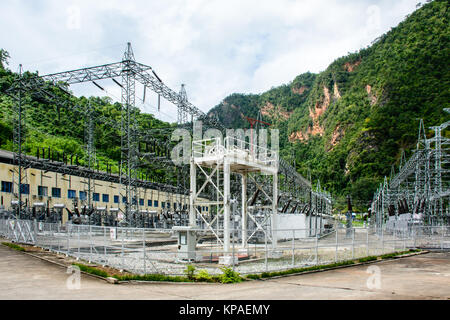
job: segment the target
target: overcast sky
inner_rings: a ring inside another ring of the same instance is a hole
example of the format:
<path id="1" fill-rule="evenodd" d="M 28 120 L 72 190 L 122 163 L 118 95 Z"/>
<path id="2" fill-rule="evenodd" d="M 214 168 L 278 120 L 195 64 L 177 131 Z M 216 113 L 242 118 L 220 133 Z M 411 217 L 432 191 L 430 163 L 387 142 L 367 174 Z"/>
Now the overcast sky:
<path id="1" fill-rule="evenodd" d="M 290 82 L 301 73 L 322 71 L 337 58 L 367 46 L 376 38 L 398 24 L 415 10 L 418 0 L 279 0 L 275 1 L 251 0 L 222 0 L 118 1 L 2 0 L 0 12 L 0 47 L 11 53 L 10 69 L 17 71 L 19 63 L 23 64 L 24 69 L 45 74 L 120 61 L 127 43 L 131 41 L 137 61 L 151 66 L 168 86 L 178 92 L 182 83 L 186 84 L 188 98 L 195 105 L 206 112 L 232 93 L 261 93 L 275 86 Z M 137 104 L 143 111 L 155 114 L 159 119 L 176 122 L 176 109 L 167 103 L 163 103 L 161 113 L 156 110 L 156 96 L 148 95 L 145 105 Z M 109 95 L 113 98 L 120 97 L 120 90 L 111 80 L 102 82 L 108 93 L 104 93 L 91 84 L 71 86 L 76 95 Z M 138 86 L 138 95 L 142 95 L 142 88 Z"/>

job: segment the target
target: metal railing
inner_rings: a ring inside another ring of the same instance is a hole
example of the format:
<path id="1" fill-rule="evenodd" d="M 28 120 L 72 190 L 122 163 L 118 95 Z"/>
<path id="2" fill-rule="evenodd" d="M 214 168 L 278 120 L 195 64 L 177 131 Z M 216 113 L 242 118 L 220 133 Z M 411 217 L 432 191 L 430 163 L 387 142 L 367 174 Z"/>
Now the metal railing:
<path id="1" fill-rule="evenodd" d="M 333 263 L 417 248 L 450 249 L 450 227 L 414 227 L 408 230 L 393 230 L 386 232 L 377 233 L 374 228 L 357 228 L 347 229 L 341 226 L 323 236 L 307 237 L 308 229 L 291 229 L 275 230 L 279 239 L 276 246 L 272 244 L 269 237 L 263 231 L 251 242 L 242 247 L 241 230 L 231 230 L 231 241 L 230 252 L 224 253 L 221 244 L 204 229 L 193 230 L 197 235 L 197 243 L 194 254 L 195 262 L 179 261 L 177 235 L 170 229 L 147 229 L 57 224 L 37 222 L 28 220 L 10 220 L 0 219 L 0 235 L 17 243 L 27 243 L 81 260 L 138 274 L 152 274 L 183 275 L 188 263 L 192 263 L 199 269 L 205 269 L 211 274 L 221 274 L 221 257 L 228 256 L 235 257 L 228 260 L 231 268 L 242 274 L 251 274 Z"/>
<path id="2" fill-rule="evenodd" d="M 276 166 L 278 160 L 278 156 L 277 152 L 267 148 L 230 136 L 225 138 L 223 144 L 221 138 L 214 138 L 195 141 L 193 143 L 193 154 L 195 158 L 213 157 L 223 155 L 229 155 L 238 158 L 242 157 L 252 161 L 258 161 L 267 166 Z"/>

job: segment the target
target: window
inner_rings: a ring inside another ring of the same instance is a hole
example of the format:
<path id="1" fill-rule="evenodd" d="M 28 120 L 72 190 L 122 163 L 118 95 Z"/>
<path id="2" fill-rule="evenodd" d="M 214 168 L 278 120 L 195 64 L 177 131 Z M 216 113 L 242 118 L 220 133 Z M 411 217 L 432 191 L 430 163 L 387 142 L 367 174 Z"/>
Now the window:
<path id="1" fill-rule="evenodd" d="M 61 189 L 59 188 L 52 188 L 52 197 L 57 198 L 61 198 Z"/>
<path id="2" fill-rule="evenodd" d="M 152 207 L 152 200 L 148 200 L 148 207 Z"/>
<path id="3" fill-rule="evenodd" d="M 8 182 L 2 181 L 1 184 L 1 191 L 3 192 L 12 193 L 13 191 L 13 186 L 12 182 Z"/>
<path id="4" fill-rule="evenodd" d="M 205 207 L 206 211 L 208 212 L 209 211 L 209 207 Z"/>
<path id="5" fill-rule="evenodd" d="M 48 196 L 48 188 L 43 186 L 38 186 L 38 196 Z"/>
<path id="6" fill-rule="evenodd" d="M 154 207 L 158 207 L 159 205 L 158 201 L 156 199 L 154 202 Z"/>
<path id="7" fill-rule="evenodd" d="M 75 199 L 76 197 L 76 191 L 74 190 L 68 190 L 68 198 L 71 199 Z"/>
<path id="8" fill-rule="evenodd" d="M 102 201 L 105 203 L 109 203 L 109 195 L 107 194 L 103 194 L 102 197 Z"/>
<path id="9" fill-rule="evenodd" d="M 100 197 L 99 193 L 93 193 L 93 201 L 98 202 L 100 201 Z"/>
<path id="10" fill-rule="evenodd" d="M 162 208 L 164 209 L 165 207 L 165 202 L 160 203 L 162 204 Z"/>
<path id="11" fill-rule="evenodd" d="M 127 203 L 127 198 L 126 197 L 122 197 L 122 203 Z"/>
<path id="12" fill-rule="evenodd" d="M 21 184 L 21 186 L 20 190 L 22 194 L 28 194 L 26 195 L 30 194 L 30 189 L 29 184 Z"/>
<path id="13" fill-rule="evenodd" d="M 177 203 L 174 203 L 174 210 L 178 209 L 177 208 Z"/>
<path id="14" fill-rule="evenodd" d="M 144 206 L 144 199 L 140 199 L 139 201 L 139 205 L 142 206 Z"/>
<path id="15" fill-rule="evenodd" d="M 132 200 L 132 205 L 136 205 L 137 204 L 137 200 L 138 199 L 134 198 Z"/>
<path id="16" fill-rule="evenodd" d="M 197 209 L 200 213 L 201 211 L 201 207 L 199 206 L 198 205 Z"/>
<path id="17" fill-rule="evenodd" d="M 79 195 L 80 200 L 84 201 L 85 200 L 87 199 L 87 192 L 81 191 L 80 190 Z"/>
<path id="18" fill-rule="evenodd" d="M 116 195 L 114 197 L 114 203 L 118 204 L 119 202 L 119 197 L 120 196 Z"/>

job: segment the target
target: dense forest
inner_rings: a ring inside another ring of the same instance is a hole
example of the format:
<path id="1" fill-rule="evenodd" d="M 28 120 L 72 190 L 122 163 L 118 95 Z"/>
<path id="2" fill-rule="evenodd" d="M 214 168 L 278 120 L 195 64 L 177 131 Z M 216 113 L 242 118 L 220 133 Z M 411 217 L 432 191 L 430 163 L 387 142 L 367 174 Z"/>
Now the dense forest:
<path id="1" fill-rule="evenodd" d="M 298 171 L 306 177 L 311 175 L 314 183 L 318 179 L 337 199 L 337 208 L 344 210 L 346 196 L 351 195 L 357 211 L 367 210 L 375 190 L 384 177 L 389 175 L 393 164 L 397 169 L 403 149 L 408 156 L 417 143 L 418 119 L 423 118 L 427 128 L 442 123 L 450 118 L 442 109 L 450 106 L 450 74 L 449 70 L 450 44 L 449 1 L 433 1 L 420 7 L 396 27 L 377 39 L 368 47 L 335 60 L 326 70 L 318 74 L 306 73 L 300 75 L 290 83 L 274 88 L 260 95 L 244 94 L 232 94 L 210 111 L 210 115 L 217 117 L 229 127 L 249 127 L 244 117 L 257 117 L 260 112 L 264 121 L 271 122 L 273 127 L 280 129 L 282 157 L 291 160 L 294 153 Z"/>

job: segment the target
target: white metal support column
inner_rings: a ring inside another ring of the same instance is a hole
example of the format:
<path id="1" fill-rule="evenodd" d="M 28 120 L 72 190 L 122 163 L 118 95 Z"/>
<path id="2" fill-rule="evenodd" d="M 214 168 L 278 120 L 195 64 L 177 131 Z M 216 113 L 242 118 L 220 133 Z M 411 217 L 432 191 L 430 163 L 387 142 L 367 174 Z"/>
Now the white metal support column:
<path id="1" fill-rule="evenodd" d="M 190 198 L 189 219 L 189 226 L 192 227 L 196 227 L 196 216 L 195 207 L 194 205 L 197 192 L 196 183 L 196 165 L 194 161 L 194 158 L 191 158 L 190 167 Z"/>
<path id="2" fill-rule="evenodd" d="M 278 229 L 278 175 L 277 173 L 273 175 L 273 187 L 272 214 L 272 244 L 273 248 L 276 248 L 277 246 L 278 239 L 277 235 Z"/>
<path id="3" fill-rule="evenodd" d="M 242 177 L 242 217 L 241 221 L 242 225 L 242 248 L 245 248 L 247 244 L 247 174 L 243 172 Z"/>
<path id="4" fill-rule="evenodd" d="M 223 172 L 224 176 L 224 229 L 224 250 L 227 254 L 230 250 L 230 195 L 231 197 L 230 190 L 230 163 L 227 157 L 225 155 L 224 160 L 224 168 Z"/>

